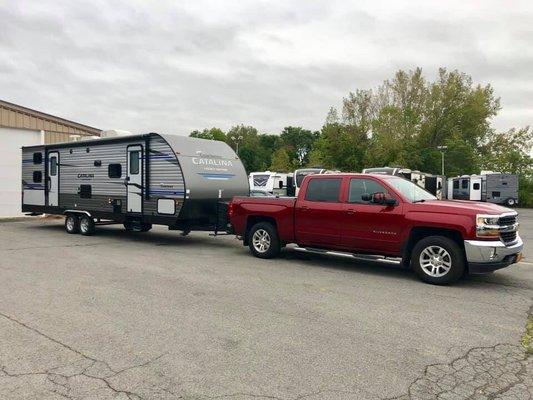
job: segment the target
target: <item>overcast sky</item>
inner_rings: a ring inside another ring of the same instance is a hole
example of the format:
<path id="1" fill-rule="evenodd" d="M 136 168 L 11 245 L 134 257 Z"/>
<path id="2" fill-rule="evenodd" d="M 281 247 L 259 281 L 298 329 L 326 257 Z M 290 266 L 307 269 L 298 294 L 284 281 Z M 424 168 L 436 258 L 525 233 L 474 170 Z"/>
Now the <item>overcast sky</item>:
<path id="1" fill-rule="evenodd" d="M 285 126 L 294 125 L 319 130 L 330 106 L 338 106 L 349 90 L 374 88 L 399 69 L 422 67 L 426 76 L 433 79 L 439 67 L 456 68 L 471 75 L 475 82 L 492 84 L 502 103 L 502 110 L 492 124 L 499 130 L 533 124 L 533 3 L 506 1 L 334 1 L 285 0 L 279 1 L 115 1 L 45 1 L 0 0 L 0 98 L 9 101 L 103 129 L 123 129 L 138 133 L 153 131 L 186 135 L 192 130 L 216 126 L 225 130 L 238 123 L 253 125 L 262 132 L 277 133 Z"/>

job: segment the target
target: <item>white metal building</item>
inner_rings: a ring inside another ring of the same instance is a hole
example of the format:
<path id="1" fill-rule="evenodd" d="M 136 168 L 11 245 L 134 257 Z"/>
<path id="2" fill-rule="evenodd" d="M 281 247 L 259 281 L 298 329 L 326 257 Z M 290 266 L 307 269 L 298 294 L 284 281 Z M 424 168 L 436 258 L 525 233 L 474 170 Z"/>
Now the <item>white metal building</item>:
<path id="1" fill-rule="evenodd" d="M 70 141 L 89 136 L 89 137 L 100 136 L 101 130 L 14 104 L 0 100 L 0 217 L 21 216 L 21 147 L 25 146 Z"/>

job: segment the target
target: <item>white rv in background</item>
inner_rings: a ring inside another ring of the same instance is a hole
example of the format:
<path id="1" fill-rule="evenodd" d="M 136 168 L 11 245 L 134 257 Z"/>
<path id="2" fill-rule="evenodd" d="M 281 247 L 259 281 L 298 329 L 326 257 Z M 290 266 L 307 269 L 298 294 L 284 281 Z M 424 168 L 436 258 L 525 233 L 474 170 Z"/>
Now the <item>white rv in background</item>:
<path id="1" fill-rule="evenodd" d="M 465 175 L 448 179 L 448 199 L 460 200 L 483 201 L 510 206 L 514 206 L 518 204 L 518 175 L 512 174 L 499 173 L 490 171 L 482 171 L 480 175 Z"/>
<path id="2" fill-rule="evenodd" d="M 292 174 L 283 173 L 268 171 L 262 172 L 253 172 L 249 174 L 249 185 L 251 191 L 262 191 L 283 196 L 290 194 L 290 187 L 292 187 Z"/>
<path id="3" fill-rule="evenodd" d="M 400 176 L 411 181 L 434 195 L 439 199 L 443 199 L 446 193 L 445 188 L 446 178 L 441 175 L 435 175 L 411 169 L 399 167 L 378 167 L 374 168 L 369 168 L 363 169 L 362 173 L 373 174 L 382 174 Z"/>

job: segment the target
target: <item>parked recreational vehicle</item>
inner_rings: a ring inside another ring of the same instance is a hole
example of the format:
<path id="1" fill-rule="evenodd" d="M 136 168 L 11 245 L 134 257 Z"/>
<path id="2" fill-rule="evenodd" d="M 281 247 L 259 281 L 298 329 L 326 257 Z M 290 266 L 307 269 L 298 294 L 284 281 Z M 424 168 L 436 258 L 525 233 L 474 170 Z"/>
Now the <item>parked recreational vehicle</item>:
<path id="1" fill-rule="evenodd" d="M 431 174 L 423 172 L 411 170 L 407 168 L 397 167 L 380 167 L 376 168 L 368 168 L 363 170 L 362 173 L 375 174 L 381 174 L 399 176 L 411 181 L 421 187 L 425 189 L 440 199 L 444 198 L 446 194 L 445 189 L 445 185 L 446 181 L 444 176 Z"/>
<path id="2" fill-rule="evenodd" d="M 265 191 L 277 195 L 281 195 L 283 196 L 290 195 L 291 189 L 293 185 L 292 180 L 292 174 L 283 173 L 267 171 L 262 172 L 253 172 L 249 174 L 249 180 L 250 190 L 256 190 Z"/>
<path id="3" fill-rule="evenodd" d="M 292 195 L 297 196 L 304 178 L 308 175 L 319 174 L 323 174 L 339 172 L 339 171 L 328 170 L 323 168 L 305 168 L 301 169 L 294 170 L 293 179 L 293 183 L 294 191 Z"/>
<path id="4" fill-rule="evenodd" d="M 439 175 L 425 174 L 425 189 L 429 192 L 436 196 L 438 199 L 442 199 L 446 197 L 446 179 L 443 175 Z"/>
<path id="5" fill-rule="evenodd" d="M 379 174 L 399 176 L 403 177 L 411 181 L 411 175 L 412 171 L 410 169 L 398 167 L 377 167 L 375 168 L 369 168 L 363 169 L 362 173 L 371 174 Z"/>
<path id="6" fill-rule="evenodd" d="M 127 230 L 148 231 L 153 224 L 167 225 L 171 228 L 187 232 L 192 229 L 211 230 L 225 229 L 221 202 L 230 200 L 237 195 L 249 195 L 249 188 L 245 170 L 240 160 L 232 149 L 223 142 L 178 136 L 151 134 L 117 137 L 79 142 L 22 147 L 22 211 L 31 213 L 64 214 L 66 218 L 65 229 L 70 233 L 93 234 L 95 223 L 101 220 L 123 223 Z"/>
<path id="7" fill-rule="evenodd" d="M 448 179 L 448 199 L 483 201 L 510 206 L 515 206 L 518 202 L 518 176 L 514 174 L 494 173 L 488 173 L 477 175 L 465 175 L 458 177 Z"/>

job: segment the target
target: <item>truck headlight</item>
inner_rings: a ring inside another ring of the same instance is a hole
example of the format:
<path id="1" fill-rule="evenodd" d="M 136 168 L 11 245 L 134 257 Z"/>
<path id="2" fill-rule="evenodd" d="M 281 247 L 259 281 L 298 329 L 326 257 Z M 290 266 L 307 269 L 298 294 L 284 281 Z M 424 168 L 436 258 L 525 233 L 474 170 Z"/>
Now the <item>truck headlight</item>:
<path id="1" fill-rule="evenodd" d="M 479 237 L 499 237 L 500 231 L 499 220 L 499 216 L 489 215 L 485 215 L 477 214 L 476 217 L 476 235 Z"/>

